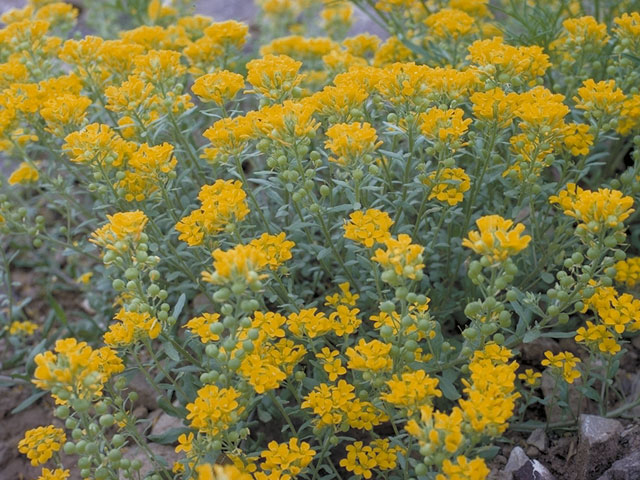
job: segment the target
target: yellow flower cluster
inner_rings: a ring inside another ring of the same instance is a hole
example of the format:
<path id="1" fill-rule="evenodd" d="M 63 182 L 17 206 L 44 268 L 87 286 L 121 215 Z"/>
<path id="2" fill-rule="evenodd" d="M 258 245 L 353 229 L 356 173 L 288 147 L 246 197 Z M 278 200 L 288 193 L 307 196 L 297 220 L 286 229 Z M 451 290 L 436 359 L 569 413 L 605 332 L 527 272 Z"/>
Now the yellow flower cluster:
<path id="1" fill-rule="evenodd" d="M 428 196 L 430 200 L 434 198 L 442 202 L 446 202 L 448 205 L 453 206 L 461 202 L 464 197 L 464 193 L 470 189 L 470 178 L 462 168 L 446 168 L 441 171 L 432 172 L 423 182 L 430 188 L 430 192 Z"/>
<path id="2" fill-rule="evenodd" d="M 175 227 L 180 234 L 179 239 L 191 246 L 202 245 L 206 237 L 215 235 L 236 222 L 244 219 L 249 212 L 246 200 L 246 194 L 242 188 L 242 182 L 238 181 L 217 180 L 213 185 L 206 185 L 201 188 L 198 198 L 202 204 L 201 208 L 193 211 L 187 216 L 181 219 Z"/>
<path id="3" fill-rule="evenodd" d="M 351 124 L 336 124 L 327 129 L 326 136 L 330 139 L 325 142 L 325 147 L 332 152 L 335 157 L 330 157 L 330 161 L 335 162 L 344 167 L 349 168 L 355 168 L 359 166 L 369 164 L 373 160 L 371 156 L 383 142 L 376 142 L 377 138 L 376 130 L 368 123 L 363 123 L 355 122 Z"/>
<path id="4" fill-rule="evenodd" d="M 217 437 L 220 433 L 225 431 L 233 424 L 238 421 L 244 410 L 244 406 L 240 405 L 238 401 L 241 394 L 232 387 L 226 388 L 219 388 L 214 385 L 206 385 L 198 390 L 197 396 L 193 402 L 187 404 L 186 408 L 188 412 L 186 419 L 190 422 L 190 426 L 213 437 Z"/>
<path id="5" fill-rule="evenodd" d="M 371 402 L 360 400 L 354 393 L 355 387 L 344 380 L 340 380 L 334 385 L 324 383 L 317 386 L 306 396 L 301 404 L 301 408 L 311 409 L 315 415 L 314 424 L 319 427 L 331 426 L 338 429 L 346 427 L 369 430 L 378 425 L 388 420 L 388 415 L 374 406 Z"/>
<path id="6" fill-rule="evenodd" d="M 345 238 L 352 240 L 361 244 L 368 248 L 372 248 L 377 243 L 383 243 L 391 238 L 389 230 L 393 224 L 393 222 L 387 213 L 376 209 L 369 209 L 366 211 L 356 211 L 349 215 L 350 220 L 344 224 L 345 234 Z"/>
<path id="7" fill-rule="evenodd" d="M 124 370 L 124 364 L 114 351 L 108 347 L 93 349 L 84 342 L 78 342 L 74 337 L 56 341 L 54 351 L 48 351 L 38 354 L 34 359 L 36 366 L 33 383 L 39 388 L 50 391 L 58 404 L 66 404 L 71 399 L 77 399 L 93 401 L 100 397 L 104 386 L 111 376 Z"/>
<path id="8" fill-rule="evenodd" d="M 505 219 L 497 215 L 490 215 L 479 218 L 476 222 L 479 231 L 470 231 L 467 238 L 463 240 L 462 245 L 472 249 L 475 253 L 479 254 L 488 259 L 491 264 L 501 262 L 523 250 L 527 247 L 531 239 L 528 235 L 521 235 L 525 228 L 524 224 L 518 224 L 513 227 L 513 221 Z"/>
<path id="9" fill-rule="evenodd" d="M 615 280 L 620 283 L 622 283 L 631 288 L 635 287 L 640 281 L 640 257 L 632 257 L 620 261 L 615 264 L 616 273 Z"/>
<path id="10" fill-rule="evenodd" d="M 18 168 L 9 176 L 8 181 L 9 185 L 21 184 L 25 184 L 34 183 L 38 181 L 39 175 L 38 170 L 28 163 L 22 162 Z"/>
<path id="11" fill-rule="evenodd" d="M 564 190 L 560 191 L 558 195 L 550 196 L 549 201 L 553 204 L 558 204 L 565 214 L 574 218 L 579 222 L 576 233 L 580 235 L 586 233 L 597 235 L 608 229 L 619 229 L 620 224 L 632 214 L 633 197 L 626 196 L 620 191 L 600 188 L 596 191 L 585 190 L 573 183 L 569 183 Z"/>
<path id="12" fill-rule="evenodd" d="M 39 328 L 38 324 L 30 321 L 19 321 L 15 320 L 9 325 L 8 330 L 10 335 L 25 335 L 29 336 L 34 334 Z"/>
<path id="13" fill-rule="evenodd" d="M 29 458 L 33 466 L 41 465 L 47 462 L 55 452 L 59 451 L 66 439 L 66 436 L 63 429 L 50 425 L 43 427 L 39 427 L 26 431 L 24 437 L 18 444 L 18 450 Z"/>
<path id="14" fill-rule="evenodd" d="M 298 443 L 298 439 L 294 437 L 290 439 L 288 443 L 283 443 L 279 444 L 273 441 L 268 444 L 268 450 L 264 450 L 261 454 L 263 461 L 260 467 L 262 471 L 254 473 L 256 480 L 267 480 L 273 478 L 293 478 L 305 470 L 314 457 L 316 451 L 310 448 L 309 444 L 305 442 Z"/>
<path id="15" fill-rule="evenodd" d="M 575 367 L 581 360 L 569 352 L 562 352 L 555 355 L 550 351 L 545 351 L 545 359 L 540 363 L 544 366 L 550 367 L 554 374 L 564 379 L 568 383 L 572 383 L 581 376 L 581 372 Z"/>
<path id="16" fill-rule="evenodd" d="M 110 250 L 119 251 L 127 250 L 128 247 L 127 242 L 136 243 L 141 240 L 144 228 L 149 218 L 141 211 L 137 210 L 130 212 L 120 212 L 113 215 L 106 215 L 109 222 L 92 233 L 90 241 L 102 247 Z"/>
<path id="17" fill-rule="evenodd" d="M 400 446 L 391 447 L 388 439 L 378 439 L 365 446 L 362 441 L 358 441 L 346 446 L 346 450 L 347 456 L 340 460 L 339 464 L 347 470 L 367 479 L 372 478 L 372 472 L 374 469 L 382 471 L 395 469 L 397 462 L 397 454 L 403 450 Z"/>
<path id="18" fill-rule="evenodd" d="M 393 284 L 400 282 L 402 278 L 419 281 L 423 275 L 424 264 L 422 263 L 424 247 L 413 243 L 411 237 L 406 234 L 400 234 L 397 238 L 389 237 L 384 240 L 385 250 L 381 249 L 376 249 L 375 254 L 371 259 L 380 265 L 384 271 L 381 277 L 383 281 Z"/>
<path id="19" fill-rule="evenodd" d="M 213 102 L 221 106 L 230 100 L 234 98 L 237 93 L 244 87 L 245 83 L 244 79 L 241 75 L 224 70 L 206 74 L 197 78 L 192 86 L 192 90 L 202 101 L 209 102 Z"/>
<path id="20" fill-rule="evenodd" d="M 153 317 L 147 312 L 137 312 L 127 311 L 123 308 L 114 317 L 118 322 L 111 325 L 108 330 L 104 335 L 104 343 L 112 347 L 118 347 L 129 346 L 143 339 L 153 339 L 157 338 L 162 329 L 161 325 L 157 318 Z"/>

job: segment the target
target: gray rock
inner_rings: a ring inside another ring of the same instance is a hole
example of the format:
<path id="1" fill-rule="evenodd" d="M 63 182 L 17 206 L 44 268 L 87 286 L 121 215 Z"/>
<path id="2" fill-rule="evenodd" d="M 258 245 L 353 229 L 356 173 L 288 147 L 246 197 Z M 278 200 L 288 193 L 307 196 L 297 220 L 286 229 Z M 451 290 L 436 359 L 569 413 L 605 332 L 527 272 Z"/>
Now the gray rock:
<path id="1" fill-rule="evenodd" d="M 152 421 L 151 435 L 161 435 L 174 428 L 178 428 L 184 426 L 182 419 L 175 417 L 169 415 L 163 412 L 163 413 L 157 416 L 155 420 Z"/>
<path id="2" fill-rule="evenodd" d="M 512 473 L 518 471 L 522 467 L 528 462 L 530 461 L 524 450 L 521 447 L 518 446 L 514 447 L 509 456 L 509 458 L 503 472 Z"/>
<path id="3" fill-rule="evenodd" d="M 529 445 L 525 451 L 526 455 L 531 458 L 535 458 L 540 455 L 540 450 L 536 447 L 532 445 Z"/>
<path id="4" fill-rule="evenodd" d="M 579 441 L 576 462 L 578 469 L 577 478 L 588 480 L 595 480 L 605 471 L 609 468 L 619 453 L 619 443 L 620 435 L 623 430 L 622 424 L 616 420 L 609 419 L 593 415 L 583 415 L 579 418 Z"/>
<path id="5" fill-rule="evenodd" d="M 129 387 L 135 391 L 138 395 L 138 398 L 136 402 L 136 406 L 145 406 L 149 412 L 158 408 L 157 399 L 158 394 L 149 383 L 142 373 L 138 372 L 129 382 Z"/>
<path id="6" fill-rule="evenodd" d="M 598 480 L 636 480 L 640 478 L 640 451 L 637 451 L 615 462 Z"/>
<path id="7" fill-rule="evenodd" d="M 543 464 L 536 460 L 530 460 L 513 474 L 513 480 L 555 480 L 555 478 L 547 468 Z"/>
<path id="8" fill-rule="evenodd" d="M 544 452 L 548 449 L 548 437 L 543 429 L 535 429 L 530 435 L 527 439 L 527 444 L 536 447 L 539 451 Z"/>

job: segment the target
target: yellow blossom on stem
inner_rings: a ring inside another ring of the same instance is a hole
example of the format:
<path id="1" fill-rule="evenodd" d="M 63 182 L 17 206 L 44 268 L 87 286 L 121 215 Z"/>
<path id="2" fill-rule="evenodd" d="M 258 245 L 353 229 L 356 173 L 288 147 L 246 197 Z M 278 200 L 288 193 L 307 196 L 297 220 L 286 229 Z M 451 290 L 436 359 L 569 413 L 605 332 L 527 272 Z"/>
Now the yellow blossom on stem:
<path id="1" fill-rule="evenodd" d="M 147 312 L 134 312 L 121 309 L 114 317 L 118 322 L 112 324 L 104 335 L 104 340 L 107 345 L 114 347 L 128 346 L 145 338 L 150 339 L 156 339 L 161 332 L 162 328 L 160 323 L 157 318 L 153 317 Z"/>
<path id="2" fill-rule="evenodd" d="M 292 258 L 291 250 L 295 245 L 295 243 L 286 239 L 286 234 L 282 232 L 277 235 L 272 235 L 264 232 L 260 237 L 253 240 L 248 244 L 263 252 L 264 256 L 264 266 L 268 266 L 272 270 L 277 270 L 283 263 Z"/>
<path id="3" fill-rule="evenodd" d="M 106 215 L 109 222 L 102 227 L 94 231 L 91 236 L 90 241 L 102 247 L 112 250 L 118 250 L 118 244 L 128 241 L 138 242 L 140 239 L 148 219 L 146 215 L 140 210 L 129 212 L 120 212 L 113 215 Z"/>
<path id="4" fill-rule="evenodd" d="M 575 367 L 581 360 L 569 352 L 562 352 L 556 355 L 555 355 L 550 351 L 545 351 L 545 359 L 540 363 L 544 366 L 550 367 L 555 374 L 561 376 L 568 383 L 572 384 L 575 380 L 581 376 L 581 372 Z"/>
<path id="5" fill-rule="evenodd" d="M 12 172 L 8 179 L 8 182 L 10 185 L 35 183 L 39 178 L 39 174 L 37 170 L 32 166 L 28 163 L 22 162 L 17 169 Z"/>
<path id="6" fill-rule="evenodd" d="M 392 370 L 393 361 L 389 354 L 391 350 L 392 345 L 375 339 L 368 342 L 361 338 L 356 346 L 347 348 L 345 353 L 349 360 L 347 365 L 350 369 L 376 373 L 377 372 Z"/>
<path id="7" fill-rule="evenodd" d="M 285 55 L 273 56 L 275 55 L 266 55 L 261 59 L 254 59 L 247 63 L 247 79 L 254 89 L 249 92 L 256 92 L 273 101 L 279 101 L 292 96 L 293 91 L 300 83 L 305 78 L 297 73 L 303 64 Z"/>
<path id="8" fill-rule="evenodd" d="M 540 384 L 540 380 L 542 376 L 542 374 L 531 369 L 526 369 L 524 373 L 518 374 L 518 379 L 522 380 L 525 384 L 532 388 L 536 387 Z"/>
<path id="9" fill-rule="evenodd" d="M 349 215 L 350 221 L 346 222 L 344 226 L 345 232 L 344 237 L 362 244 L 367 248 L 371 248 L 377 243 L 383 243 L 391 238 L 389 230 L 393 222 L 387 213 L 376 209 L 369 209 L 366 211 L 356 211 Z"/>
<path id="10" fill-rule="evenodd" d="M 464 111 L 460 109 L 452 109 L 444 110 L 435 107 L 420 115 L 421 129 L 422 133 L 429 139 L 436 142 L 448 143 L 453 145 L 460 146 L 459 140 L 466 132 L 472 120 L 463 118 Z"/>
<path id="11" fill-rule="evenodd" d="M 47 462 L 55 452 L 59 451 L 66 439 L 66 436 L 63 429 L 50 425 L 43 427 L 39 427 L 26 431 L 23 439 L 18 444 L 18 450 L 29 458 L 33 466 L 41 465 Z"/>
<path id="12" fill-rule="evenodd" d="M 420 407 L 426 404 L 431 404 L 434 397 L 441 397 L 443 393 L 437 388 L 439 381 L 437 378 L 433 378 L 427 375 L 425 371 L 421 370 L 415 370 L 417 371 L 404 373 L 400 375 L 394 375 L 386 384 L 390 391 L 381 395 L 380 398 L 385 401 L 390 403 L 399 408 L 407 408 L 410 414 Z"/>
<path id="13" fill-rule="evenodd" d="M 84 342 L 79 342 L 73 337 L 56 341 L 54 351 L 48 351 L 38 354 L 34 359 L 36 366 L 33 383 L 39 388 L 50 391 L 58 404 L 66 404 L 70 398 L 77 398 L 92 401 L 101 396 L 103 387 L 113 374 L 118 373 L 124 370 L 124 365 L 119 357 L 108 347 L 104 347 L 94 350 Z"/>
<path id="14" fill-rule="evenodd" d="M 274 478 L 276 475 L 280 478 L 292 478 L 303 472 L 313 459 L 316 453 L 307 442 L 302 442 L 298 443 L 298 439 L 294 437 L 287 443 L 280 443 L 273 441 L 268 444 L 268 449 L 261 452 L 261 456 L 264 460 L 260 466 L 261 470 L 270 472 L 269 476 L 265 475 L 260 472 L 255 475 L 257 480 Z"/>
<path id="15" fill-rule="evenodd" d="M 635 287 L 640 281 L 640 257 L 631 257 L 624 260 L 620 261 L 615 264 L 616 274 L 615 278 L 616 282 L 622 283 L 631 288 Z"/>
<path id="16" fill-rule="evenodd" d="M 229 428 L 235 425 L 245 408 L 237 402 L 241 394 L 232 387 L 226 388 L 220 388 L 214 385 L 206 385 L 200 388 L 194 401 L 185 405 L 188 412 L 186 419 L 190 422 L 190 426 L 205 434 L 216 437 Z"/>
<path id="17" fill-rule="evenodd" d="M 425 184 L 431 188 L 428 197 L 429 201 L 434 198 L 442 202 L 446 202 L 448 205 L 453 206 L 461 202 L 464 197 L 464 193 L 470 189 L 470 179 L 463 169 L 459 168 L 446 168 L 442 170 L 433 172 L 424 180 Z"/>
<path id="18" fill-rule="evenodd" d="M 224 70 L 212 73 L 206 74 L 197 78 L 192 86 L 192 90 L 202 101 L 209 102 L 213 102 L 219 105 L 223 105 L 234 97 L 245 85 L 244 76 Z"/>
<path id="19" fill-rule="evenodd" d="M 377 249 L 372 260 L 378 263 L 385 271 L 381 277 L 383 281 L 393 284 L 398 282 L 400 278 L 406 278 L 412 280 L 420 280 L 423 275 L 423 253 L 424 249 L 421 245 L 413 244 L 410 236 L 406 234 L 400 234 L 396 239 L 392 237 L 386 238 L 383 242 L 386 249 Z"/>
<path id="20" fill-rule="evenodd" d="M 348 371 L 343 367 L 341 358 L 336 358 L 339 353 L 337 350 L 331 350 L 327 347 L 324 347 L 321 352 L 316 354 L 316 356 L 322 363 L 323 368 L 328 375 L 331 382 L 336 381 L 339 376 L 343 375 Z"/>
<path id="21" fill-rule="evenodd" d="M 336 124 L 327 129 L 326 134 L 328 138 L 324 146 L 336 156 L 328 159 L 342 166 L 351 168 L 362 164 L 369 164 L 373 160 L 372 155 L 382 142 L 377 142 L 377 131 L 368 123 L 355 122 L 350 124 Z"/>
<path id="22" fill-rule="evenodd" d="M 484 480 L 488 476 L 490 472 L 483 459 L 478 457 L 470 461 L 465 456 L 461 455 L 456 458 L 456 463 L 453 463 L 451 460 L 447 459 L 443 462 L 442 468 L 442 472 L 436 476 L 436 480 Z"/>
<path id="23" fill-rule="evenodd" d="M 600 188 L 596 191 L 585 190 L 573 183 L 569 183 L 558 195 L 549 197 L 550 203 L 559 205 L 566 215 L 574 217 L 579 223 L 576 233 L 585 232 L 596 235 L 606 228 L 615 228 L 633 213 L 633 197 L 625 196 L 620 191 Z"/>
<path id="24" fill-rule="evenodd" d="M 458 39 L 473 32 L 475 21 L 473 17 L 464 11 L 453 8 L 444 8 L 430 15 L 424 21 L 425 25 L 429 27 L 429 34 L 436 39 L 443 39 L 449 37 L 454 39 Z"/>
<path id="25" fill-rule="evenodd" d="M 577 91 L 579 95 L 573 98 L 576 103 L 576 108 L 584 110 L 588 112 L 598 120 L 606 121 L 618 115 L 626 98 L 623 92 L 616 85 L 614 80 L 601 81 L 596 83 L 593 79 L 587 79 Z"/>
<path id="26" fill-rule="evenodd" d="M 518 224 L 513 227 L 513 221 L 505 219 L 497 215 L 490 215 L 479 218 L 476 222 L 479 231 L 470 231 L 467 238 L 463 240 L 462 245 L 471 249 L 476 253 L 484 256 L 492 263 L 497 263 L 505 260 L 509 257 L 516 254 L 527 247 L 531 239 L 528 235 L 520 236 L 526 227 L 522 224 Z"/>
<path id="27" fill-rule="evenodd" d="M 246 194 L 242 188 L 242 182 L 238 181 L 217 180 L 213 185 L 206 185 L 202 187 L 198 196 L 201 203 L 201 208 L 193 211 L 187 216 L 181 219 L 175 227 L 180 234 L 179 239 L 184 241 L 191 246 L 201 245 L 206 236 L 214 235 L 222 231 L 228 225 L 243 219 L 249 212 L 246 200 Z"/>
<path id="28" fill-rule="evenodd" d="M 70 475 L 70 471 L 66 469 L 59 469 L 51 470 L 47 468 L 43 468 L 40 476 L 35 480 L 66 480 Z"/>
<path id="29" fill-rule="evenodd" d="M 25 335 L 29 336 L 34 334 L 39 327 L 36 323 L 29 321 L 14 321 L 7 327 L 4 328 L 8 330 L 10 335 Z"/>
<path id="30" fill-rule="evenodd" d="M 264 275 L 258 273 L 266 264 L 266 256 L 261 250 L 251 245 L 244 245 L 240 244 L 226 251 L 217 249 L 212 252 L 213 260 L 214 273 L 203 272 L 202 275 L 204 281 L 218 285 L 232 284 L 238 282 L 249 285 L 255 285 Z"/>

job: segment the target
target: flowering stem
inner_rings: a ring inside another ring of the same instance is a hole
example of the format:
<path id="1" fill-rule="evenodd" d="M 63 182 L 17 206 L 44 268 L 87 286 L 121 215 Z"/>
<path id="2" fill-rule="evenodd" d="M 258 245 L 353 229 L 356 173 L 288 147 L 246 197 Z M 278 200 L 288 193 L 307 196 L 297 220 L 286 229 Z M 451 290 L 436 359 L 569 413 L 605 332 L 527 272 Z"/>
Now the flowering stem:
<path id="1" fill-rule="evenodd" d="M 267 391 L 267 395 L 276 406 L 286 421 L 292 433 L 297 436 L 297 432 L 289 416 L 281 403 L 279 398 L 274 395 L 272 390 Z"/>

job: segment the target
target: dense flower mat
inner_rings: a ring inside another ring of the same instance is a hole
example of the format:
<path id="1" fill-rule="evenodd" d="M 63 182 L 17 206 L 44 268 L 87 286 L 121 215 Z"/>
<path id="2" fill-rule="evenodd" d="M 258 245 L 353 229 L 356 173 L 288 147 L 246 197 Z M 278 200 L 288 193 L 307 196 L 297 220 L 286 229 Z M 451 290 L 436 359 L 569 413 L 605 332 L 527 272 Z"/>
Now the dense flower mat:
<path id="1" fill-rule="evenodd" d="M 3 293 L 3 336 L 38 388 L 51 394 L 65 428 L 50 425 L 27 431 L 18 448 L 37 466 L 44 465 L 40 480 L 68 478 L 60 457 L 71 457 L 83 479 L 139 478 L 142 463 L 126 453 L 139 448 L 152 463 L 151 479 L 484 479 L 496 448 L 491 445 L 510 429 L 570 426 L 587 403 L 607 416 L 621 415 L 640 401 L 623 397 L 613 382 L 631 336 L 640 329 L 640 264 L 638 234 L 634 204 L 640 192 L 640 17 L 637 1 L 531 2 L 364 0 L 354 2 L 390 33 L 383 39 L 371 34 L 347 36 L 355 12 L 351 3 L 301 0 L 257 0 L 261 12 L 254 31 L 245 24 L 190 14 L 186 1 L 86 1 L 83 17 L 101 36 L 81 36 L 74 28 L 78 12 L 72 4 L 31 0 L 25 8 L 4 13 L 0 41 L 0 145 L 12 164 L 0 187 L 0 237 L 6 293 L 11 291 L 11 268 L 38 259 L 39 273 L 76 280 L 73 290 L 88 302 L 86 317 L 67 317 L 55 298 L 49 320 L 28 317 L 23 302 Z M 183 422 L 154 440 L 145 437 L 145 418 L 134 418 L 136 375 L 144 375 L 165 411 Z M 546 353 L 542 364 L 522 364 L 518 349 L 541 338 L 568 339 L 575 348 Z M 149 447 L 150 440 L 174 443 L 181 459 L 170 465 Z M 562 413 L 552 421 L 528 414 L 539 404 Z M 539 388 L 546 375 L 556 387 L 544 398 Z M 568 408 L 569 392 L 578 392 L 577 408 Z"/>

